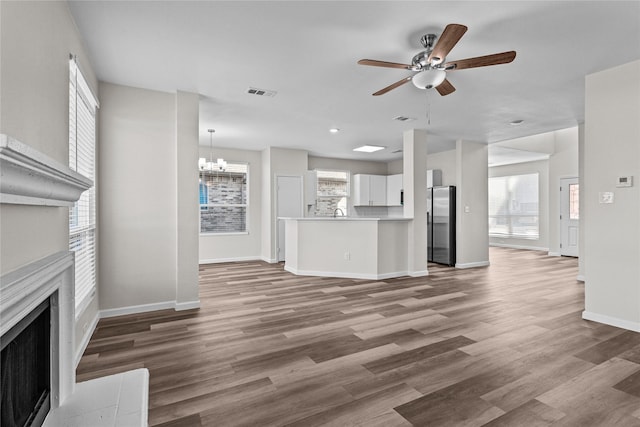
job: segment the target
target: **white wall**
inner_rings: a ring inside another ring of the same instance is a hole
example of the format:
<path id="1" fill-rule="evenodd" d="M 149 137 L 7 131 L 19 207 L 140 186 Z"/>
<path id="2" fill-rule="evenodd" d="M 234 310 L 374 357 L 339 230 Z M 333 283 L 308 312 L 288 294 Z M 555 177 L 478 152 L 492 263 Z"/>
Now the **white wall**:
<path id="1" fill-rule="evenodd" d="M 440 170 L 442 171 L 442 186 L 453 186 L 457 185 L 457 166 L 456 149 L 435 153 L 429 153 L 427 157 L 427 169 Z"/>
<path id="2" fill-rule="evenodd" d="M 584 161 L 584 181 L 581 195 L 584 199 L 585 225 L 585 309 L 583 317 L 640 332 L 640 119 L 640 60 L 587 76 L 586 91 Z M 616 188 L 617 176 L 634 175 L 633 188 Z M 599 196 L 602 192 L 613 192 L 615 201 L 610 204 L 601 204 Z"/>
<path id="3" fill-rule="evenodd" d="M 194 296 L 193 283 L 178 283 L 178 207 L 177 189 L 185 186 L 185 179 L 197 189 L 197 176 L 190 171 L 184 171 L 183 158 L 193 158 L 193 170 L 197 164 L 193 147 L 185 148 L 178 144 L 176 120 L 179 116 L 183 126 L 192 121 L 188 115 L 198 117 L 197 109 L 188 103 L 184 111 L 177 113 L 176 94 L 153 91 L 105 83 L 101 83 L 100 170 L 99 174 L 100 186 L 98 197 L 100 219 L 100 307 L 109 314 L 160 308 L 176 307 L 176 303 L 197 305 L 197 301 L 177 301 L 178 295 Z M 187 145 L 198 143 L 193 130 L 182 129 L 180 141 Z M 180 221 L 197 221 L 197 216 L 182 212 Z M 197 249 L 193 248 L 193 257 L 187 262 L 197 267 Z M 182 223 L 180 233 L 187 233 L 192 227 Z M 183 244 L 189 245 L 190 237 L 182 234 Z M 178 158 L 184 175 L 178 175 Z M 191 204 L 197 206 L 196 192 Z M 179 157 L 178 150 L 187 150 Z"/>
<path id="4" fill-rule="evenodd" d="M 505 238 L 489 237 L 490 244 L 511 247 L 547 251 L 549 250 L 549 237 L 548 233 L 549 221 L 549 164 L 548 160 L 542 160 L 540 161 L 528 162 L 502 166 L 497 166 L 489 168 L 489 177 L 496 177 L 537 173 L 539 178 L 538 186 L 539 192 L 539 239 L 534 239 Z"/>
<path id="5" fill-rule="evenodd" d="M 308 169 L 308 152 L 303 150 L 287 149 L 274 147 L 270 147 L 262 151 L 262 173 L 263 181 L 261 186 L 262 190 L 262 259 L 268 262 L 276 262 L 277 257 L 276 253 L 277 236 L 276 227 L 276 194 L 274 190 L 277 175 L 286 175 L 299 176 L 303 177 Z"/>
<path id="6" fill-rule="evenodd" d="M 456 201 L 457 205 L 456 232 L 457 249 L 456 254 L 456 268 L 466 268 L 480 266 L 485 266 L 489 264 L 488 213 L 488 150 L 486 144 L 459 140 L 456 143 Z"/>
<path id="7" fill-rule="evenodd" d="M 262 168 L 262 151 L 237 150 L 220 148 L 214 148 L 215 157 L 221 157 L 230 162 L 238 162 L 249 163 L 249 180 L 248 184 L 249 192 L 248 227 L 248 233 L 226 235 L 200 234 L 199 241 L 199 257 L 200 263 L 207 263 L 240 260 L 261 259 L 262 220 L 262 195 L 263 191 L 262 184 L 263 175 Z M 200 157 L 209 158 L 210 148 L 203 146 L 199 147 Z"/>
<path id="8" fill-rule="evenodd" d="M 69 118 L 69 53 L 76 54 L 83 74 L 93 91 L 97 94 L 97 81 L 72 18 L 66 2 L 14 2 L 0 1 L 0 124 L 0 133 L 9 135 L 32 147 L 63 164 L 68 164 Z M 0 212 L 0 274 L 4 274 L 36 260 L 58 252 L 68 250 L 68 208 L 44 207 L 1 204 Z M 83 333 L 83 324 L 92 322 L 97 314 L 98 301 L 97 296 L 76 321 L 75 342 L 77 352 L 85 340 Z"/>
<path id="9" fill-rule="evenodd" d="M 578 158 L 578 127 L 566 129 L 553 132 L 554 138 L 554 151 L 550 156 L 548 162 L 549 181 L 548 222 L 548 248 L 550 254 L 555 255 L 559 255 L 560 251 L 561 235 L 560 214 L 560 180 L 563 178 L 579 177 Z"/>

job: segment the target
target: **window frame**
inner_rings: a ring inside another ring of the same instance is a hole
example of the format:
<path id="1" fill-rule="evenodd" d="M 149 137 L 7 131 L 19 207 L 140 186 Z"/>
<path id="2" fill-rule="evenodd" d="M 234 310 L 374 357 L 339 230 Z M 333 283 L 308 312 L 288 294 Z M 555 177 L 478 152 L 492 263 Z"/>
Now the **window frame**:
<path id="1" fill-rule="evenodd" d="M 250 162 L 234 161 L 227 161 L 227 166 L 232 165 L 242 165 L 246 166 L 246 172 L 244 172 L 246 176 L 246 203 L 242 204 L 205 203 L 200 203 L 201 199 L 200 186 L 202 185 L 209 191 L 207 185 L 201 182 L 203 174 L 209 173 L 209 172 L 198 169 L 199 181 L 199 189 L 198 193 L 199 209 L 199 234 L 202 236 L 221 236 L 244 235 L 250 234 L 250 197 L 251 193 L 250 184 Z M 202 231 L 202 217 L 203 207 L 244 207 L 245 225 L 245 231 Z M 227 173 L 225 172 L 214 172 L 211 174 L 220 173 Z"/>

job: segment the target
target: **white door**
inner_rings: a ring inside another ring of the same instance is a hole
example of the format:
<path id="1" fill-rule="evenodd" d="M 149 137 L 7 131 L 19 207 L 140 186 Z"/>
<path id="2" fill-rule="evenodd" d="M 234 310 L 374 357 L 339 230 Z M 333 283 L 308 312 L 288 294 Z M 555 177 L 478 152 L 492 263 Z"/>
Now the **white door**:
<path id="1" fill-rule="evenodd" d="M 560 248 L 560 254 L 564 256 L 569 256 L 578 257 L 579 205 L 579 187 L 578 178 L 563 178 L 561 181 L 560 197 L 561 195 L 560 210 L 561 241 Z"/>
<path id="2" fill-rule="evenodd" d="M 276 176 L 276 183 L 277 187 L 276 200 L 277 208 L 276 221 L 277 235 L 276 254 L 278 262 L 285 260 L 285 221 L 278 218 L 286 217 L 297 218 L 303 217 L 303 182 L 301 176 Z"/>

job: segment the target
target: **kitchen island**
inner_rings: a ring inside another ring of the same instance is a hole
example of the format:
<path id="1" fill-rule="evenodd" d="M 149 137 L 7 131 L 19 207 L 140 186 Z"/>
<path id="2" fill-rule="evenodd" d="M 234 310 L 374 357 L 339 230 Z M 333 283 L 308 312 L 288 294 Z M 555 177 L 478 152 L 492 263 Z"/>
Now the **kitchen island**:
<path id="1" fill-rule="evenodd" d="M 370 279 L 383 279 L 408 275 L 407 247 L 409 218 L 327 217 L 307 217 L 305 218 L 283 218 L 285 222 L 285 270 L 298 275 Z"/>

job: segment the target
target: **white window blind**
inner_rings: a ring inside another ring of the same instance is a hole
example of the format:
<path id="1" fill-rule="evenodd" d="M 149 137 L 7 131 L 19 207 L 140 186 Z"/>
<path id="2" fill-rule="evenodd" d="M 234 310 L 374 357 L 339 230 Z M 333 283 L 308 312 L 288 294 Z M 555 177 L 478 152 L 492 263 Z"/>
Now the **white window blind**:
<path id="1" fill-rule="evenodd" d="M 496 177 L 489 178 L 489 235 L 493 237 L 508 237 L 530 239 L 539 239 L 539 208 L 538 173 L 530 174 Z"/>
<path id="2" fill-rule="evenodd" d="M 75 253 L 75 292 L 76 314 L 80 314 L 95 293 L 96 281 L 96 194 L 94 185 L 83 193 L 80 198 L 69 211 L 69 250 Z M 96 123 L 95 116 L 98 105 L 79 69 L 74 59 L 70 60 L 69 107 L 69 164 L 70 168 L 95 182 L 95 141 Z"/>

